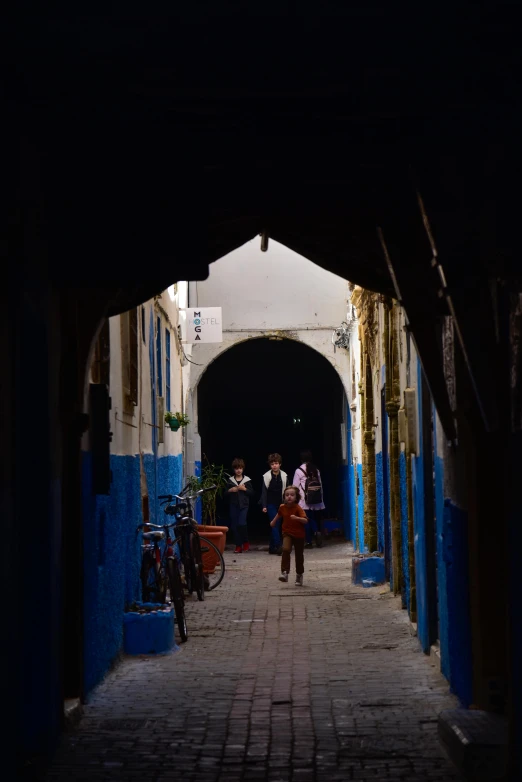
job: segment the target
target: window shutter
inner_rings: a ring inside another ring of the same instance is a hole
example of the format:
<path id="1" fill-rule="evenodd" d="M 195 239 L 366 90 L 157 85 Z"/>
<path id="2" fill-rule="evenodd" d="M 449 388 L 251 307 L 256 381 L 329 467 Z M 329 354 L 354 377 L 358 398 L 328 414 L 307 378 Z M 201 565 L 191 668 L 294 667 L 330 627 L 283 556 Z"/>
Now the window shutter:
<path id="1" fill-rule="evenodd" d="M 170 332 L 168 328 L 165 328 L 165 397 L 167 410 L 171 412 L 171 347 Z"/>
<path id="2" fill-rule="evenodd" d="M 137 308 L 134 309 L 120 315 L 121 335 L 123 410 L 128 414 L 133 415 L 138 402 L 138 315 Z"/>
<path id="3" fill-rule="evenodd" d="M 110 382 L 110 330 L 108 318 L 104 323 L 102 327 L 94 348 L 94 353 L 91 370 L 92 378 L 92 382 L 98 384 L 104 384 L 109 386 Z"/>
<path id="4" fill-rule="evenodd" d="M 158 443 L 164 443 L 165 418 L 164 420 L 165 412 L 165 402 L 164 397 L 158 396 L 157 399 L 157 421 Z"/>

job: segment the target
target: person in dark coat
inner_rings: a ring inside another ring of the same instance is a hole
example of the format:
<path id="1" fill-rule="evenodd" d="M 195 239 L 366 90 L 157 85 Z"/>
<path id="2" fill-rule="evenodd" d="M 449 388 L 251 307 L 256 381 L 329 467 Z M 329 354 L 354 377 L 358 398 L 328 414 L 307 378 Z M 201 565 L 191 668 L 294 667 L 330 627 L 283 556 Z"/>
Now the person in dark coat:
<path id="1" fill-rule="evenodd" d="M 268 462 L 270 469 L 263 476 L 261 497 L 259 503 L 262 508 L 263 512 L 268 514 L 268 519 L 271 520 L 276 514 L 279 507 L 283 501 L 283 495 L 287 485 L 288 479 L 288 475 L 281 469 L 282 459 L 280 453 L 271 453 L 268 457 Z M 275 554 L 282 555 L 281 525 L 278 522 L 273 528 L 270 524 L 270 531 L 269 554 Z"/>
<path id="2" fill-rule="evenodd" d="M 247 518 L 250 500 L 253 495 L 253 489 L 251 481 L 249 477 L 244 475 L 245 464 L 243 459 L 235 458 L 232 463 L 232 467 L 234 475 L 228 477 L 226 496 L 229 503 L 229 512 L 230 524 L 232 528 L 236 545 L 235 552 L 236 554 L 250 551 L 250 547 L 248 539 Z"/>

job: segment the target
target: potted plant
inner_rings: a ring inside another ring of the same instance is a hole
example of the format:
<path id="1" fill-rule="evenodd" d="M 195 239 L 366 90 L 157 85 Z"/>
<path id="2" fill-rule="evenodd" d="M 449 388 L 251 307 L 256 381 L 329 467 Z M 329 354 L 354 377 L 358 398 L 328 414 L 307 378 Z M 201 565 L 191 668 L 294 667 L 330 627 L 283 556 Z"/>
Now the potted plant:
<path id="1" fill-rule="evenodd" d="M 199 528 L 199 532 L 214 543 L 222 553 L 224 552 L 228 527 L 216 525 L 216 514 L 217 498 L 222 495 L 227 483 L 227 475 L 223 466 L 210 463 L 206 457 L 200 475 L 189 477 L 189 485 L 194 492 L 215 485 L 215 490 L 206 492 L 201 496 L 202 508 L 202 523 Z M 206 561 L 204 569 L 208 569 Z"/>
<path id="2" fill-rule="evenodd" d="M 179 428 L 187 425 L 190 421 L 186 415 L 186 414 L 178 412 L 174 413 L 169 411 L 165 413 L 165 421 L 170 427 L 172 431 L 178 431 Z"/>

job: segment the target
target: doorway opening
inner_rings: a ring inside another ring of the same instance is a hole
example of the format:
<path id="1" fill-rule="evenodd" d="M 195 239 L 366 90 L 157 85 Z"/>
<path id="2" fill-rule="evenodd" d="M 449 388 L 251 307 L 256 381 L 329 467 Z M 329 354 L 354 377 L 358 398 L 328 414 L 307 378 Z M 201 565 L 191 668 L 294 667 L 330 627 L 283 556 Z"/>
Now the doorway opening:
<path id="1" fill-rule="evenodd" d="M 210 462 L 222 464 L 229 469 L 233 457 L 242 457 L 246 463 L 246 473 L 252 480 L 256 495 L 249 512 L 249 526 L 252 536 L 260 538 L 267 535 L 266 517 L 258 506 L 263 472 L 268 470 L 267 459 L 268 453 L 277 452 L 282 455 L 282 467 L 291 481 L 300 462 L 300 450 L 310 449 L 322 475 L 327 518 L 342 518 L 341 476 L 343 461 L 341 429 L 345 404 L 345 394 L 340 378 L 327 359 L 309 346 L 290 339 L 257 338 L 240 343 L 219 356 L 206 370 L 198 386 L 198 423 L 202 452 Z M 224 515 L 226 510 L 222 506 L 219 511 Z"/>

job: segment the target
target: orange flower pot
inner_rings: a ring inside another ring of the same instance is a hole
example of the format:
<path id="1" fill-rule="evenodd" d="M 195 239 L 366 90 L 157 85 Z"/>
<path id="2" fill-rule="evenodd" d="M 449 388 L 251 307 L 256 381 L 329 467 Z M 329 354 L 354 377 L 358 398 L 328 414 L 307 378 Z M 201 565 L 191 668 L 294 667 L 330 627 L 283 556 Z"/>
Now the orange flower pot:
<path id="1" fill-rule="evenodd" d="M 212 540 L 218 548 L 223 555 L 225 549 L 226 539 L 226 535 L 229 529 L 227 526 L 211 525 L 206 525 L 202 524 L 198 526 L 198 530 L 199 534 Z M 218 542 L 208 535 L 216 532 L 223 533 L 221 537 Z"/>
<path id="2" fill-rule="evenodd" d="M 197 531 L 205 538 L 213 543 L 221 553 L 223 553 L 226 539 L 226 535 L 223 531 L 217 530 L 213 527 L 208 526 L 203 529 L 201 524 Z M 203 552 L 202 556 L 204 571 L 206 573 L 213 573 L 217 563 L 217 555 L 212 549 L 207 552 Z"/>

